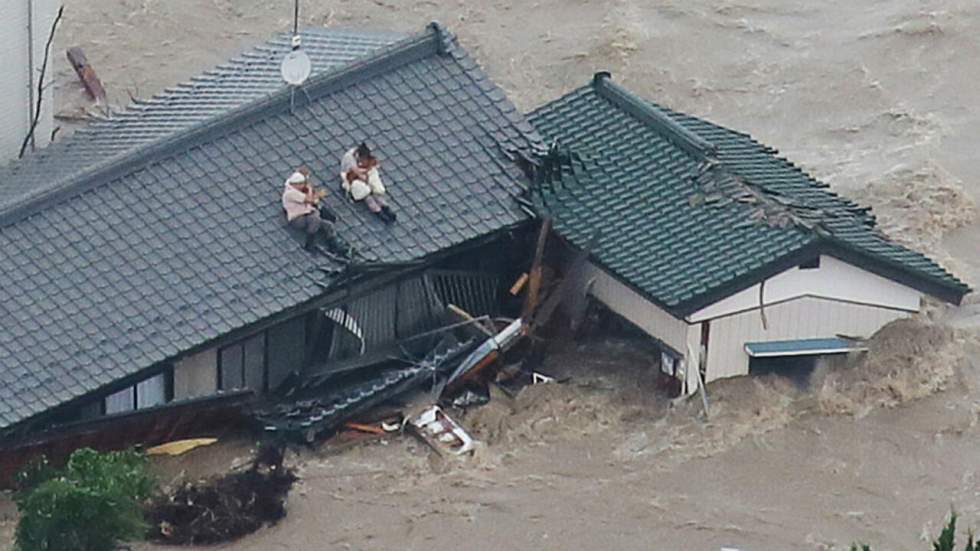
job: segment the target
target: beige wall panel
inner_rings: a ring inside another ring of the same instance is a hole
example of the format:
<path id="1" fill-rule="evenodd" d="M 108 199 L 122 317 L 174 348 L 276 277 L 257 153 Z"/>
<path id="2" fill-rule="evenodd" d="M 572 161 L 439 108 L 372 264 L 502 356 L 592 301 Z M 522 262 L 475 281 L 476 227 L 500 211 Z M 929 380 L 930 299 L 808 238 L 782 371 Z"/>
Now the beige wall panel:
<path id="1" fill-rule="evenodd" d="M 178 400 L 199 397 L 214 394 L 217 390 L 217 349 L 209 349 L 185 358 L 177 362 L 174 367 L 174 399 Z"/>

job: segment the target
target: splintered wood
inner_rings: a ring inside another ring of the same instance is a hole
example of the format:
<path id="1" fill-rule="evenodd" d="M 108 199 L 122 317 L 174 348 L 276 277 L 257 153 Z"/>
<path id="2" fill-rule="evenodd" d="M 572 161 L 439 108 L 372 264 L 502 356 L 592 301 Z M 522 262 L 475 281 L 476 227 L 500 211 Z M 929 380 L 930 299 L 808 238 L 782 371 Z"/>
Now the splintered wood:
<path id="1" fill-rule="evenodd" d="M 550 218 L 545 218 L 542 222 L 538 237 L 533 261 L 529 278 L 529 285 L 521 317 L 526 320 L 530 319 L 537 309 L 542 279 L 542 271 L 544 252 L 552 222 Z"/>
<path id="2" fill-rule="evenodd" d="M 519 294 L 524 287 L 527 282 L 529 278 L 529 273 L 525 272 L 518 278 L 512 286 L 509 291 L 511 295 L 515 296 Z"/>
<path id="3" fill-rule="evenodd" d="M 67 57 L 82 83 L 89 96 L 98 103 L 105 101 L 106 97 L 106 93 L 102 84 L 81 48 L 73 47 L 66 50 Z"/>

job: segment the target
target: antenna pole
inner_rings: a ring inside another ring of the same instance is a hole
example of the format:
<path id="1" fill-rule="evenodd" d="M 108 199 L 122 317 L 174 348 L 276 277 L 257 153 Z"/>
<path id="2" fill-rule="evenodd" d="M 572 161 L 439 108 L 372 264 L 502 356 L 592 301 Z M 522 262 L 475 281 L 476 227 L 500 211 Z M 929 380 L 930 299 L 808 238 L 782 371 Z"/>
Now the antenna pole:
<path id="1" fill-rule="evenodd" d="M 298 34 L 298 27 L 299 5 L 299 0 L 294 0 L 294 17 L 293 34 L 294 36 Z"/>

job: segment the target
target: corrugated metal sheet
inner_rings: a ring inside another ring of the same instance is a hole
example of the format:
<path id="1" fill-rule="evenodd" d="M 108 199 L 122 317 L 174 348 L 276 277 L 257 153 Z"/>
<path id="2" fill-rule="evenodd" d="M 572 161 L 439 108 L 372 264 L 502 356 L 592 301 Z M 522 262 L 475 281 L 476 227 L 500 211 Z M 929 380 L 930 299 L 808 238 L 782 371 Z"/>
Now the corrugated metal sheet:
<path id="1" fill-rule="evenodd" d="M 433 270 L 416 277 L 399 282 L 353 300 L 346 304 L 334 306 L 324 312 L 325 317 L 336 324 L 329 359 L 340 360 L 364 354 L 445 324 L 444 315 L 448 304 L 455 304 L 475 316 L 496 314 L 498 278 L 478 273 Z"/>

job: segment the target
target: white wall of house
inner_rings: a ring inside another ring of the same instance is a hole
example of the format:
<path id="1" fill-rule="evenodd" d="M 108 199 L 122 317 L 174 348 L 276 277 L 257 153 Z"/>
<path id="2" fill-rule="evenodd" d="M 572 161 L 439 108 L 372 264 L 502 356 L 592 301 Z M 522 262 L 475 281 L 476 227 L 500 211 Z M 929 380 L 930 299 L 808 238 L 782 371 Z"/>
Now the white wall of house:
<path id="1" fill-rule="evenodd" d="M 37 84 L 47 38 L 59 4 L 56 0 L 0 0 L 0 67 L 4 72 L 0 82 L 0 164 L 4 164 L 16 158 L 22 142 L 28 131 L 32 114 L 32 94 L 36 94 Z M 52 87 L 45 87 L 40 122 L 35 132 L 35 145 L 40 148 L 48 143 L 53 126 Z M 50 82 L 52 77 L 55 51 L 51 51 L 48 67 L 46 82 Z M 33 56 L 33 70 L 30 64 Z"/>
<path id="2" fill-rule="evenodd" d="M 744 349 L 745 343 L 832 337 L 840 334 L 866 338 L 891 321 L 919 311 L 922 295 L 919 291 L 869 272 L 831 256 L 823 255 L 817 268 L 792 268 L 739 292 L 733 294 L 701 309 L 682 320 L 671 315 L 596 266 L 589 264 L 587 279 L 593 282 L 589 293 L 613 311 L 684 356 L 684 379 L 687 392 L 695 392 L 699 385 L 696 372 L 702 360 L 702 334 L 705 321 L 710 325 L 707 350 L 705 382 L 749 373 L 749 358 Z M 767 324 L 764 328 L 760 311 L 760 288 Z"/>
<path id="3" fill-rule="evenodd" d="M 174 400 L 179 400 L 213 395 L 219 391 L 219 370 L 225 370 L 222 391 L 247 388 L 259 393 L 265 392 L 267 382 L 269 390 L 275 390 L 290 372 L 302 370 L 305 354 L 306 343 L 305 316 L 299 316 L 237 341 L 204 350 L 175 362 L 173 370 L 173 390 Z M 234 370 L 234 377 L 229 375 Z"/>
<path id="4" fill-rule="evenodd" d="M 763 327 L 762 317 L 758 308 L 710 320 L 706 376 L 707 381 L 728 377 L 749 374 L 749 358 L 744 349 L 745 343 L 833 337 L 839 334 L 853 336 L 868 337 L 884 325 L 896 319 L 910 315 L 910 311 L 840 301 L 833 299 L 805 296 L 765 307 L 766 327 Z"/>
<path id="5" fill-rule="evenodd" d="M 686 324 L 686 347 L 684 353 L 684 368 L 683 373 L 678 373 L 678 377 L 682 379 L 685 391 L 689 394 L 696 392 L 700 386 L 700 379 L 698 376 L 702 358 L 701 341 L 701 331 L 702 329 L 700 324 Z"/>
<path id="6" fill-rule="evenodd" d="M 676 317 L 655 305 L 634 290 L 592 263 L 587 263 L 584 272 L 583 281 L 587 282 L 589 294 L 612 311 L 659 341 L 680 356 L 681 361 L 677 366 L 676 376 L 685 382 L 686 392 L 693 393 L 697 388 L 697 379 L 695 371 L 698 365 L 699 357 L 700 329 L 697 325 L 691 326 L 684 320 Z"/>
<path id="7" fill-rule="evenodd" d="M 811 269 L 792 268 L 765 280 L 764 285 L 762 303 L 767 305 L 805 296 L 820 297 L 893 308 L 913 312 L 919 310 L 922 293 L 904 285 L 874 274 L 830 256 L 821 255 L 819 268 Z M 760 303 L 760 284 L 756 284 L 705 307 L 687 317 L 689 322 L 699 322 L 758 307 Z"/>
<path id="8" fill-rule="evenodd" d="M 688 328 L 687 323 L 653 304 L 641 295 L 593 264 L 587 263 L 583 281 L 590 282 L 589 293 L 612 311 L 681 354 L 685 354 L 687 346 Z"/>
<path id="9" fill-rule="evenodd" d="M 706 382 L 726 377 L 749 374 L 749 358 L 744 349 L 744 343 L 833 337 L 839 334 L 867 337 L 889 322 L 916 312 L 920 309 L 922 292 L 872 273 L 828 255 L 821 255 L 818 268 L 792 268 L 699 310 L 686 318 L 700 337 L 702 322 L 710 321 Z M 760 303 L 764 305 L 768 327 L 763 327 Z"/>

